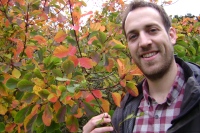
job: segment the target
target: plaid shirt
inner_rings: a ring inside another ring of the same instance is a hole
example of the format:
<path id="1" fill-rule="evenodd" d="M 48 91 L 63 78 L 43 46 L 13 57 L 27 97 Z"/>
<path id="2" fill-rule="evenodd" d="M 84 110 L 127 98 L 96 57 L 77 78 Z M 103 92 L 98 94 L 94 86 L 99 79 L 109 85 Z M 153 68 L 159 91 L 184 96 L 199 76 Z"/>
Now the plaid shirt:
<path id="1" fill-rule="evenodd" d="M 165 102 L 161 104 L 159 104 L 149 95 L 148 90 L 148 84 L 146 80 L 144 81 L 143 86 L 143 91 L 144 97 L 141 102 L 138 108 L 139 108 L 137 115 L 136 119 L 135 124 L 133 131 L 133 133 L 165 133 L 167 130 L 171 125 L 171 121 L 176 117 L 179 115 L 184 92 L 185 85 L 184 78 L 184 73 L 181 67 L 177 64 L 178 70 L 175 80 L 169 94 L 168 95 Z M 140 116 L 138 115 L 142 113 L 144 113 L 144 115 Z"/>

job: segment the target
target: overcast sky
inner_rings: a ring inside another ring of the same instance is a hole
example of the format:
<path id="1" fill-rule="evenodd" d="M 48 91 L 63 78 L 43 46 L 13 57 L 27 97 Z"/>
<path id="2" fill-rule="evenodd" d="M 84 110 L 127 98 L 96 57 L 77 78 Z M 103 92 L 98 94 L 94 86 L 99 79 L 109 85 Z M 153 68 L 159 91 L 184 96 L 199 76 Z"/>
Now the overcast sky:
<path id="1" fill-rule="evenodd" d="M 164 6 L 165 9 L 169 16 L 170 15 L 180 15 L 178 16 L 182 15 L 183 16 L 187 14 L 187 13 L 191 13 L 192 15 L 199 16 L 200 14 L 200 0 L 171 0 L 173 1 L 171 5 Z M 105 0 L 85 0 L 85 1 L 87 5 L 86 10 L 90 11 L 99 10 L 103 7 L 102 6 L 103 1 L 107 1 Z M 127 2 L 132 1 L 130 0 L 126 0 Z M 161 1 L 165 1 L 163 0 L 158 0 Z"/>

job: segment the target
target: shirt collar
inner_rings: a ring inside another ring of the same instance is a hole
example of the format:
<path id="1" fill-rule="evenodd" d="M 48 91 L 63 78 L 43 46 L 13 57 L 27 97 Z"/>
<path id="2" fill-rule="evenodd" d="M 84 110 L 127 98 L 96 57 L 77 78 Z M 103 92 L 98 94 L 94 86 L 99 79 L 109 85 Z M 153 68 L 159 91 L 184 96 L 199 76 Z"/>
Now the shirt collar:
<path id="1" fill-rule="evenodd" d="M 168 95 L 167 94 L 167 98 L 165 104 L 166 102 L 169 106 L 176 98 L 180 93 L 184 85 L 184 73 L 182 68 L 177 64 L 177 73 L 173 84 Z M 146 79 L 145 79 L 142 85 L 143 91 L 144 99 L 149 106 L 150 106 L 150 105 L 154 99 L 150 97 L 152 96 L 149 95 L 149 87 Z"/>

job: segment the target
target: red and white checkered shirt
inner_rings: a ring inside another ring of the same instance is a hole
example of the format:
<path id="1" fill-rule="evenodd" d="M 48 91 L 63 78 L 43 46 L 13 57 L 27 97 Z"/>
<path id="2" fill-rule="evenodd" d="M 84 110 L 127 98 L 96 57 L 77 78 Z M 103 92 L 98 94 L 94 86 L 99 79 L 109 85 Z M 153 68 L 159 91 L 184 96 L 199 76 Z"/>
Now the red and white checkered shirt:
<path id="1" fill-rule="evenodd" d="M 133 131 L 133 133 L 165 133 L 167 130 L 171 125 L 171 121 L 176 117 L 179 115 L 184 92 L 185 85 L 184 78 L 184 73 L 181 67 L 177 64 L 178 70 L 175 80 L 169 94 L 168 95 L 165 102 L 161 104 L 158 104 L 149 94 L 148 89 L 148 85 L 147 81 L 144 81 L 143 86 L 143 91 L 144 97 L 141 102 L 138 108 L 139 108 L 137 115 L 138 117 L 136 118 L 135 125 Z M 143 111 L 144 115 L 143 116 L 139 116 L 140 112 L 141 114 Z"/>

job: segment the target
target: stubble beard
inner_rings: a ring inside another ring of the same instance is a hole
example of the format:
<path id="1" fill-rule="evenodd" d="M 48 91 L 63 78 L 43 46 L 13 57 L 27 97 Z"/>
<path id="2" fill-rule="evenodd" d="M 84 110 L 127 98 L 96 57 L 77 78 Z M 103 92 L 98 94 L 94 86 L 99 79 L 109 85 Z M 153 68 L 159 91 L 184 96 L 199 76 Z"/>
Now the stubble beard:
<path id="1" fill-rule="evenodd" d="M 172 53 L 170 57 L 167 57 L 167 59 L 163 61 L 160 61 L 163 63 L 158 67 L 156 67 L 151 71 L 146 70 L 148 69 L 148 65 L 150 67 L 155 65 L 155 62 L 149 62 L 147 65 L 143 66 L 140 64 L 141 65 L 137 64 L 136 64 L 140 69 L 142 71 L 146 78 L 152 81 L 155 81 L 162 78 L 171 68 L 172 63 L 174 59 L 174 57 Z"/>

